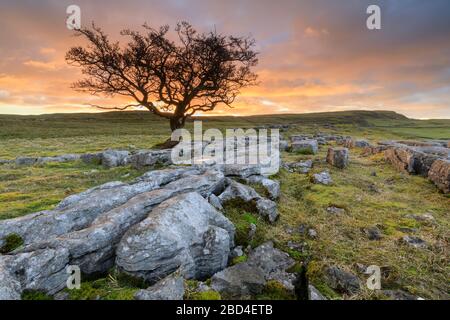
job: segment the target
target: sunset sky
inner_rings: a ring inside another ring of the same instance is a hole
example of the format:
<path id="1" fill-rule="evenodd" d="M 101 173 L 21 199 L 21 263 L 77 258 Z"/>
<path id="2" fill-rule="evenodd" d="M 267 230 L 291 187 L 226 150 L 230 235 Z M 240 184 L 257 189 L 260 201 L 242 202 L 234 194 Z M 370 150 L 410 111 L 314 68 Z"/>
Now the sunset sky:
<path id="1" fill-rule="evenodd" d="M 367 110 L 393 110 L 414 118 L 450 118 L 450 0 L 309 0 L 144 0 L 110 1 L 58 0 L 0 0 L 0 114 L 34 114 L 64 112 L 84 112 L 99 111 L 85 104 L 116 105 L 119 101 L 76 92 L 69 85 L 82 76 L 79 70 L 68 66 L 63 57 L 70 47 L 81 43 L 81 39 L 72 36 L 73 32 L 66 28 L 66 6 L 73 4 L 80 5 L 82 24 L 87 25 L 94 21 L 115 39 L 122 39 L 119 33 L 122 28 L 139 29 L 144 22 L 155 27 L 168 23 L 172 27 L 179 21 L 188 21 L 201 31 L 216 30 L 221 33 L 246 36 L 250 35 L 256 39 L 260 62 L 256 70 L 261 84 L 257 87 L 245 89 L 232 108 L 222 107 L 216 109 L 215 114 L 262 114 L 315 112 L 362 109 Z M 382 30 L 366 29 L 366 9 L 371 4 L 378 4 L 382 11 Z"/>

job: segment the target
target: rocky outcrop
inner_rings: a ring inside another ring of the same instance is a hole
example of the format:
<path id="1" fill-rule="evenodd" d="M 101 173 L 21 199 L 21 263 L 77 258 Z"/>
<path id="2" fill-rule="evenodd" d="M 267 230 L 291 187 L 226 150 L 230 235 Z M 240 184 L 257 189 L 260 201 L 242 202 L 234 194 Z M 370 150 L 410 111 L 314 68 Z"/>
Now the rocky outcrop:
<path id="1" fill-rule="evenodd" d="M 391 147 L 385 150 L 385 159 L 393 165 L 397 170 L 406 172 L 412 174 L 416 174 L 424 176 L 427 176 L 430 169 L 434 161 L 436 161 L 439 157 L 433 154 L 429 154 L 409 147 L 400 146 L 398 147 Z"/>
<path id="2" fill-rule="evenodd" d="M 246 182 L 252 184 L 258 184 L 264 187 L 269 195 L 270 199 L 275 200 L 279 198 L 280 194 L 280 185 L 279 181 L 272 180 L 260 175 L 253 175 L 245 179 Z"/>
<path id="3" fill-rule="evenodd" d="M 285 163 L 284 162 L 283 167 L 290 172 L 297 172 L 306 174 L 307 173 L 312 169 L 313 164 L 312 160 L 308 160 L 304 161 L 296 162 Z"/>
<path id="4" fill-rule="evenodd" d="M 213 207 L 198 193 L 188 193 L 177 196 L 165 201 L 152 211 L 147 218 L 127 231 L 118 246 L 116 263 L 125 272 L 152 282 L 162 278 L 178 269 L 187 278 L 204 279 L 227 266 L 229 251 L 233 247 L 234 231 L 233 224 Z"/>
<path id="5" fill-rule="evenodd" d="M 446 193 L 450 193 L 450 160 L 440 159 L 442 160 L 436 160 L 432 165 L 428 173 L 429 178 L 442 192 Z"/>
<path id="6" fill-rule="evenodd" d="M 184 278 L 180 276 L 175 273 L 159 281 L 155 284 L 147 289 L 141 290 L 135 293 L 134 298 L 137 300 L 183 300 L 185 290 L 184 285 Z"/>
<path id="7" fill-rule="evenodd" d="M 333 166 L 342 169 L 347 167 L 349 162 L 349 153 L 347 148 L 329 148 L 327 154 L 326 161 Z"/>

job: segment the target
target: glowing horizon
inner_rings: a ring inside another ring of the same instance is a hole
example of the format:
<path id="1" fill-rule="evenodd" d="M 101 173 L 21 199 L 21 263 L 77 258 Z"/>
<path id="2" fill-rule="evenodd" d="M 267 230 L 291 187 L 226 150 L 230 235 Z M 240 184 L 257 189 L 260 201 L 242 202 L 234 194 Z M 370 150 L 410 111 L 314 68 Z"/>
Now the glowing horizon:
<path id="1" fill-rule="evenodd" d="M 357 110 L 389 110 L 417 119 L 450 118 L 450 18 L 450 3 L 444 0 L 428 1 L 413 0 L 403 1 L 385 1 L 354 0 L 338 3 L 332 0 L 305 1 L 299 0 L 287 0 L 277 3 L 267 0 L 232 1 L 180 0 L 158 1 L 154 0 L 106 1 L 91 2 L 83 0 L 77 2 L 81 9 L 83 25 L 93 20 L 114 39 L 127 40 L 118 33 L 123 28 L 140 29 L 140 25 L 146 22 L 155 28 L 168 23 L 172 28 L 177 21 L 187 20 L 200 31 L 208 31 L 215 28 L 218 32 L 233 35 L 250 35 L 256 39 L 260 62 L 256 70 L 261 85 L 243 90 L 231 109 L 222 106 L 205 116 L 280 114 Z M 82 43 L 80 38 L 74 38 L 65 25 L 65 9 L 72 1 L 20 1 L 4 0 L 0 5 L 0 114 L 35 114 L 81 112 L 105 112 L 85 105 L 91 103 L 110 106 L 123 104 L 123 98 L 107 99 L 76 92 L 69 87 L 71 83 L 81 78 L 80 70 L 66 65 L 64 57 L 69 48 Z M 382 9 L 382 30 L 369 31 L 364 23 L 367 17 L 365 10 L 369 4 L 378 4 Z"/>

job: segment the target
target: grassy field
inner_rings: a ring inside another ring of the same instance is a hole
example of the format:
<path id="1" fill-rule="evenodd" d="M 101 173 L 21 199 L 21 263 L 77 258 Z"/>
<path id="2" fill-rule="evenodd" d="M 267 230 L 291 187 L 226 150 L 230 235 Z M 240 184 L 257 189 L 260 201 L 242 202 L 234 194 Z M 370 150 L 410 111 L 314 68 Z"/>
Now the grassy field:
<path id="1" fill-rule="evenodd" d="M 397 172 L 378 155 L 364 158 L 358 149 L 351 149 L 351 165 L 345 170 L 332 169 L 324 161 L 327 147 L 322 147 L 317 156 L 283 154 L 284 160 L 295 161 L 310 158 L 315 162 L 313 172 L 329 169 L 335 184 L 329 186 L 313 185 L 309 175 L 280 171 L 276 178 L 281 182 L 282 196 L 279 202 L 280 219 L 274 227 L 262 221 L 250 210 L 237 206 L 227 207 L 227 214 L 237 227 L 238 237 L 247 233 L 250 223 L 257 223 L 257 235 L 250 245 L 255 246 L 269 238 L 299 261 L 309 261 L 308 273 L 311 283 L 330 298 L 343 298 L 325 285 L 323 277 L 324 266 L 338 265 L 355 273 L 364 281 L 365 275 L 359 273 L 360 265 L 380 265 L 384 269 L 383 289 L 402 289 L 425 298 L 448 299 L 450 290 L 448 280 L 450 276 L 449 242 L 450 238 L 450 199 L 442 194 L 426 179 Z M 112 113 L 29 116 L 0 116 L 0 159 L 13 159 L 18 155 L 41 156 L 100 151 L 110 147 L 131 150 L 148 148 L 167 139 L 170 133 L 167 122 L 144 112 L 110 112 Z M 98 166 L 77 162 L 39 165 L 31 167 L 17 167 L 12 164 L 0 165 L 0 220 L 51 208 L 64 197 L 105 182 L 115 180 L 129 181 L 142 173 L 127 166 L 108 170 Z M 391 112 L 350 112 L 242 117 L 204 117 L 204 128 L 247 128 L 267 124 L 289 124 L 293 126 L 284 134 L 327 132 L 365 138 L 374 142 L 383 139 L 435 139 L 450 140 L 450 120 L 412 120 Z M 122 279 L 113 271 L 105 278 L 85 282 L 82 290 L 72 294 L 73 299 L 103 298 L 108 299 L 130 299 L 137 286 Z M 398 239 L 405 235 L 419 236 L 430 244 L 428 250 L 412 249 L 400 244 Z M 362 229 L 378 225 L 384 237 L 378 241 L 368 240 Z M 294 231 L 301 225 L 314 228 L 319 235 L 315 240 Z M 436 220 L 431 224 L 408 218 L 408 214 L 418 214 L 431 213 Z M 287 298 L 270 286 L 260 298 Z M 325 209 L 332 205 L 345 209 L 345 215 L 332 216 Z M 363 291 L 357 298 L 383 298 L 371 291 Z M 300 251 L 290 250 L 287 245 L 289 241 L 300 243 L 304 248 Z M 247 246 L 244 236 L 237 240 Z"/>

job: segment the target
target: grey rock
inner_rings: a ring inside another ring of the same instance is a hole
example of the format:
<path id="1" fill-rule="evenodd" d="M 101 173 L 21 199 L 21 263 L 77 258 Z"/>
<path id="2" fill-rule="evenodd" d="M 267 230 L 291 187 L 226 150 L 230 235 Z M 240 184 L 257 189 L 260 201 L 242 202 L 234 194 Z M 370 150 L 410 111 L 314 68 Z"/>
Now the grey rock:
<path id="1" fill-rule="evenodd" d="M 172 164 L 171 155 L 172 149 L 166 149 L 164 150 L 141 150 L 135 153 L 128 158 L 128 162 L 135 168 L 140 169 L 149 166 L 153 166 L 157 164 L 168 165 Z"/>
<path id="2" fill-rule="evenodd" d="M 233 251 L 232 249 L 230 253 L 230 258 L 232 259 L 238 257 L 240 257 L 244 255 L 243 247 L 242 246 L 238 246 L 234 248 L 233 247 Z"/>
<path id="3" fill-rule="evenodd" d="M 19 166 L 28 166 L 33 165 L 37 162 L 38 158 L 36 157 L 17 157 L 15 161 L 15 164 Z"/>
<path id="4" fill-rule="evenodd" d="M 202 174 L 198 175 L 186 175 L 177 180 L 170 183 L 165 186 L 166 189 L 176 190 L 178 192 L 189 192 L 194 191 L 200 193 L 202 196 L 207 197 L 212 194 L 219 194 L 224 188 L 225 178 L 222 172 L 214 170 L 208 170 Z"/>
<path id="5" fill-rule="evenodd" d="M 361 289 L 361 284 L 359 278 L 353 274 L 349 272 L 345 271 L 338 267 L 333 266 L 326 269 L 326 281 L 329 286 L 333 289 L 339 292 L 352 295 L 357 294 Z"/>
<path id="6" fill-rule="evenodd" d="M 413 219 L 420 222 L 425 222 L 432 223 L 436 220 L 435 219 L 433 215 L 429 213 L 424 213 L 426 214 L 409 214 L 404 217 L 408 218 Z"/>
<path id="7" fill-rule="evenodd" d="M 84 163 L 91 164 L 101 164 L 102 162 L 102 154 L 101 152 L 99 153 L 92 153 L 82 154 L 80 157 L 80 158 Z"/>
<path id="8" fill-rule="evenodd" d="M 428 244 L 422 239 L 418 237 L 414 236 L 405 236 L 401 238 L 400 241 L 401 242 L 415 248 L 420 249 L 424 249 L 428 247 Z"/>
<path id="9" fill-rule="evenodd" d="M 261 293 L 266 283 L 263 271 L 259 268 L 248 264 L 247 262 L 243 262 L 223 270 L 215 274 L 211 279 L 211 288 L 227 298 L 243 298 Z"/>
<path id="10" fill-rule="evenodd" d="M 329 148 L 328 151 L 326 161 L 330 164 L 338 168 L 342 169 L 347 167 L 349 163 L 349 153 L 347 148 Z"/>
<path id="11" fill-rule="evenodd" d="M 291 267 L 295 264 L 295 260 L 291 258 L 288 254 L 278 249 L 274 248 L 273 243 L 269 241 L 252 250 L 248 256 L 247 264 L 261 268 L 263 271 L 267 280 L 270 280 L 272 274 L 277 272 L 284 271 Z"/>
<path id="12" fill-rule="evenodd" d="M 258 199 L 256 203 L 256 207 L 259 215 L 260 215 L 271 223 L 273 223 L 277 220 L 278 216 L 277 205 L 276 203 L 268 199 Z"/>
<path id="13" fill-rule="evenodd" d="M 50 157 L 41 157 L 37 159 L 37 163 L 42 164 L 42 163 L 57 162 L 66 162 L 79 160 L 81 157 L 80 155 L 76 154 L 67 154 L 58 156 Z"/>
<path id="14" fill-rule="evenodd" d="M 369 240 L 378 240 L 382 239 L 382 234 L 379 228 L 375 226 L 373 227 L 369 227 L 371 228 L 364 229 L 364 231 L 366 234 Z"/>
<path id="15" fill-rule="evenodd" d="M 313 239 L 316 239 L 317 237 L 317 231 L 311 228 L 309 229 L 308 230 L 308 236 Z"/>
<path id="16" fill-rule="evenodd" d="M 336 215 L 340 215 L 345 213 L 345 209 L 336 207 L 334 206 L 329 206 L 331 207 L 327 207 L 327 209 L 326 209 L 328 213 Z"/>
<path id="17" fill-rule="evenodd" d="M 226 181 L 228 185 L 226 188 L 218 197 L 222 203 L 232 200 L 236 199 L 240 199 L 246 202 L 249 202 L 253 200 L 261 199 L 261 197 L 254 189 L 250 187 L 237 182 L 230 179 Z"/>
<path id="18" fill-rule="evenodd" d="M 70 297 L 69 293 L 61 291 L 61 292 L 56 293 L 53 297 L 54 300 L 58 300 L 60 301 L 65 300 L 69 300 L 70 298 Z"/>
<path id="19" fill-rule="evenodd" d="M 312 160 L 307 160 L 305 161 L 289 163 L 286 163 L 282 166 L 285 168 L 289 171 L 292 172 L 297 172 L 306 174 L 307 173 L 310 171 L 313 165 L 313 164 Z"/>
<path id="20" fill-rule="evenodd" d="M 294 152 L 303 152 L 311 154 L 316 154 L 318 151 L 318 144 L 317 140 L 313 140 L 311 139 L 309 140 L 304 140 L 296 141 L 292 142 L 291 149 Z"/>
<path id="21" fill-rule="evenodd" d="M 172 274 L 161 280 L 152 286 L 144 290 L 140 290 L 134 294 L 134 298 L 137 300 L 183 300 L 185 290 L 184 285 L 184 278 L 178 275 Z"/>
<path id="22" fill-rule="evenodd" d="M 254 223 L 251 223 L 250 225 L 250 229 L 248 233 L 248 239 L 251 241 L 254 237 L 256 233 L 257 227 Z"/>
<path id="23" fill-rule="evenodd" d="M 242 178 L 246 178 L 252 175 L 260 175 L 261 173 L 261 167 L 260 165 L 240 164 L 227 164 L 223 166 L 223 171 L 226 177 L 227 176 L 234 176 Z"/>
<path id="24" fill-rule="evenodd" d="M 313 174 L 312 178 L 312 182 L 316 184 L 318 184 L 329 185 L 333 183 L 332 179 L 329 173 L 330 172 L 325 171 L 324 172 Z"/>
<path id="25" fill-rule="evenodd" d="M 155 281 L 179 269 L 181 274 L 186 278 L 203 279 L 224 268 L 227 264 L 229 254 L 233 244 L 235 230 L 233 224 L 197 193 L 193 192 L 176 196 L 163 202 L 151 212 L 147 218 L 127 231 L 120 242 L 116 252 L 117 256 L 116 263 L 123 271 L 150 281 Z"/>
<path id="26" fill-rule="evenodd" d="M 309 300 L 327 300 L 327 298 L 322 295 L 314 286 L 310 285 L 308 286 Z"/>
<path id="27" fill-rule="evenodd" d="M 11 271 L 6 265 L 7 261 L 11 259 L 10 257 L 0 256 L 0 300 L 20 300 L 21 298 L 22 287 L 18 279 L 14 275 Z"/>
<path id="28" fill-rule="evenodd" d="M 111 168 L 126 165 L 128 160 L 129 155 L 129 151 L 115 150 L 106 150 L 106 151 L 102 153 L 102 165 L 107 168 Z"/>
<path id="29" fill-rule="evenodd" d="M 218 210 L 221 211 L 225 210 L 224 209 L 219 198 L 214 194 L 210 194 L 212 195 L 209 195 L 208 200 L 209 203 Z"/>
<path id="30" fill-rule="evenodd" d="M 358 139 L 354 141 L 354 146 L 358 148 L 362 148 L 369 147 L 370 145 L 370 143 L 366 140 L 362 139 Z"/>
<path id="31" fill-rule="evenodd" d="M 38 212 L 17 218 L 5 220 L 0 220 L 0 240 L 12 233 L 15 233 L 21 236 L 26 244 L 49 240 L 50 238 L 55 237 L 86 228 L 99 216 L 125 203 L 130 199 L 138 194 L 148 192 L 160 187 L 180 177 L 188 169 L 170 169 L 151 172 L 141 179 L 136 182 L 129 184 L 118 182 L 109 183 L 86 191 L 76 195 L 70 196 L 61 202 L 54 210 Z M 2 239 L 0 241 L 0 247 L 2 244 Z"/>
<path id="32" fill-rule="evenodd" d="M 246 182 L 249 183 L 255 184 L 259 184 L 265 188 L 269 195 L 270 199 L 275 200 L 279 198 L 280 194 L 280 185 L 279 181 L 269 179 L 263 176 L 257 175 L 252 175 L 246 179 Z"/>

